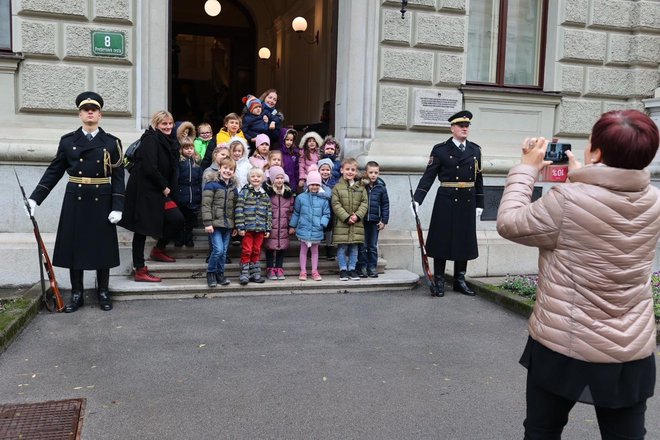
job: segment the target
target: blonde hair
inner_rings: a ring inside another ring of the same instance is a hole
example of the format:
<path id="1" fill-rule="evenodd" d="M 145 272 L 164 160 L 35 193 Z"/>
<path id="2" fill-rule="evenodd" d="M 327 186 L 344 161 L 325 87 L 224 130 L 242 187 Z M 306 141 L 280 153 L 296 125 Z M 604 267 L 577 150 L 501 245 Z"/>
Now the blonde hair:
<path id="1" fill-rule="evenodd" d="M 205 122 L 201 123 L 197 126 L 197 133 L 201 132 L 203 128 L 207 128 L 211 130 L 211 135 L 213 135 L 213 130 L 210 124 Z"/>
<path id="2" fill-rule="evenodd" d="M 258 175 L 261 179 L 262 183 L 264 181 L 264 177 L 265 175 L 264 170 L 258 167 L 252 167 L 248 172 L 248 178 L 254 175 Z"/>
<path id="3" fill-rule="evenodd" d="M 358 163 L 356 159 L 352 157 L 347 157 L 349 158 L 344 158 L 341 163 L 341 168 L 342 168 L 346 165 L 353 165 L 357 166 L 358 164 Z"/>
<path id="4" fill-rule="evenodd" d="M 165 110 L 161 110 L 154 113 L 151 119 L 150 124 L 152 128 L 156 129 L 159 124 L 167 119 L 174 121 L 174 119 L 171 113 Z"/>
<path id="5" fill-rule="evenodd" d="M 267 156 L 266 163 L 264 166 L 264 171 L 268 170 L 271 166 L 271 160 L 274 156 L 278 155 L 280 156 L 280 160 L 283 161 L 282 152 L 279 150 L 270 150 Z"/>
<path id="6" fill-rule="evenodd" d="M 220 164 L 220 167 L 224 166 L 232 168 L 234 170 L 236 170 L 236 161 L 229 157 L 227 157 L 222 160 Z"/>

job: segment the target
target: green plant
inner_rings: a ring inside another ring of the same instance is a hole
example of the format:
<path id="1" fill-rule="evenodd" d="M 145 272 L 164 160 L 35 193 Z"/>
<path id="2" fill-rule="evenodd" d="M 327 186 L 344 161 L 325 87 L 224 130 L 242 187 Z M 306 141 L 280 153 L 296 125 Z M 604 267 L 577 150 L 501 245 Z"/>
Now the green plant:
<path id="1" fill-rule="evenodd" d="M 515 293 L 521 296 L 535 300 L 538 280 L 538 277 L 533 275 L 508 275 L 500 286 L 502 288 Z M 660 272 L 654 272 L 652 275 L 652 291 L 654 302 L 654 309 L 656 322 L 660 322 Z"/>

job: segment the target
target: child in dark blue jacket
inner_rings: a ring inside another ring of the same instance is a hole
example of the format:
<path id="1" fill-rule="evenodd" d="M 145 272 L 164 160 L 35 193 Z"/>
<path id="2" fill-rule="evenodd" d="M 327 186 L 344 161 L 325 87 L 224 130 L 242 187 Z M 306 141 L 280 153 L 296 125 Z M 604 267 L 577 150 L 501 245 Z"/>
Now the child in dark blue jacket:
<path id="1" fill-rule="evenodd" d="M 378 240 L 379 232 L 387 225 L 389 218 L 389 199 L 385 183 L 379 176 L 379 164 L 374 161 L 370 161 L 366 164 L 364 176 L 362 182 L 366 189 L 368 194 L 368 210 L 364 222 L 365 241 L 364 245 L 360 246 L 358 254 L 358 272 L 361 277 L 367 277 L 377 278 L 378 244 Z"/>
<path id="2" fill-rule="evenodd" d="M 253 153 L 256 147 L 256 138 L 258 134 L 263 134 L 268 135 L 269 128 L 268 117 L 262 114 L 263 106 L 261 101 L 252 95 L 248 95 L 242 99 L 245 104 L 247 112 L 243 116 L 242 127 L 243 133 L 250 146 L 250 155 Z"/>
<path id="3" fill-rule="evenodd" d="M 184 223 L 183 227 L 175 241 L 175 246 L 180 246 L 185 245 L 189 247 L 194 246 L 193 237 L 193 231 L 201 205 L 202 197 L 202 168 L 197 164 L 195 148 L 192 139 L 187 137 L 181 139 L 180 160 L 178 164 L 179 169 L 178 176 L 178 191 L 175 196 L 175 200 L 184 217 Z"/>

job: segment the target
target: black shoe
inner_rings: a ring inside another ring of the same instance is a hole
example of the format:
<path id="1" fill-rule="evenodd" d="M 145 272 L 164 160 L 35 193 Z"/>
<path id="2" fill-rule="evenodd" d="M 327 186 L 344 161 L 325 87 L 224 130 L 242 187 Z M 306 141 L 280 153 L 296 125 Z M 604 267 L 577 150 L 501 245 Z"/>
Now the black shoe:
<path id="1" fill-rule="evenodd" d="M 225 264 L 231 264 L 232 262 L 231 258 L 228 256 L 226 256 L 225 260 Z"/>
<path id="2" fill-rule="evenodd" d="M 66 313 L 72 313 L 79 309 L 78 308 L 83 306 L 84 302 L 84 295 L 83 291 L 76 291 L 72 292 L 70 302 L 65 306 L 64 311 Z"/>
<path id="3" fill-rule="evenodd" d="M 444 295 L 444 277 L 440 277 L 434 276 L 434 282 L 430 289 L 431 289 L 431 296 L 436 297 L 443 297 Z"/>
<path id="4" fill-rule="evenodd" d="M 351 280 L 360 280 L 360 277 L 355 270 L 351 270 L 353 271 L 348 271 L 348 278 Z"/>
<path id="5" fill-rule="evenodd" d="M 225 286 L 230 284 L 230 280 L 225 277 L 224 274 L 220 273 L 216 273 L 216 280 L 218 285 Z"/>
<path id="6" fill-rule="evenodd" d="M 361 268 L 361 269 L 356 271 L 360 279 L 361 278 L 367 278 L 368 276 L 368 274 L 366 268 Z"/>
<path id="7" fill-rule="evenodd" d="M 100 309 L 104 311 L 108 311 L 112 310 L 113 307 L 109 291 L 105 289 L 99 289 L 97 293 L 98 300 Z"/>
<path id="8" fill-rule="evenodd" d="M 368 269 L 367 272 L 368 277 L 373 278 L 378 278 L 378 273 L 374 270 Z"/>
<path id="9" fill-rule="evenodd" d="M 340 270 L 340 274 L 339 277 L 340 281 L 348 281 L 349 279 L 348 272 L 345 270 Z"/>
<path id="10" fill-rule="evenodd" d="M 208 287 L 212 288 L 217 286 L 216 273 L 214 272 L 207 272 L 207 283 Z"/>
<path id="11" fill-rule="evenodd" d="M 470 289 L 465 280 L 465 273 L 457 273 L 455 277 L 453 288 L 454 291 L 461 293 L 468 296 L 475 296 L 475 292 Z"/>

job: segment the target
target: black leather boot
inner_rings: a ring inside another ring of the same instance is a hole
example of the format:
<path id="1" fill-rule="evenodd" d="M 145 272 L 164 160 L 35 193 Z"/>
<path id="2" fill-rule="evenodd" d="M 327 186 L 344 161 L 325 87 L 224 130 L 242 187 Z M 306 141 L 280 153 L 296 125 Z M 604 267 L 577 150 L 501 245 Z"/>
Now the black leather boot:
<path id="1" fill-rule="evenodd" d="M 79 307 L 83 306 L 84 302 L 84 291 L 83 274 L 83 270 L 70 269 L 70 278 L 72 289 L 71 294 L 71 298 L 69 302 L 65 307 L 64 312 L 69 313 L 75 312 Z"/>
<path id="2" fill-rule="evenodd" d="M 444 297 L 444 275 L 446 264 L 446 260 L 434 259 L 434 285 L 432 288 L 432 296 L 437 297 Z"/>
<path id="3" fill-rule="evenodd" d="M 454 266 L 454 279 L 453 290 L 468 296 L 475 296 L 475 292 L 471 290 L 469 286 L 466 283 L 465 278 L 467 266 L 467 261 L 455 261 Z"/>
<path id="4" fill-rule="evenodd" d="M 444 295 L 444 276 L 440 276 L 434 275 L 434 285 L 432 289 L 433 289 L 432 296 L 437 297 L 443 297 Z"/>
<path id="5" fill-rule="evenodd" d="M 97 272 L 97 293 L 99 308 L 104 311 L 109 311 L 113 309 L 112 301 L 110 296 L 109 287 L 109 269 L 98 269 Z"/>
<path id="6" fill-rule="evenodd" d="M 218 283 L 217 284 L 216 272 L 207 272 L 207 283 L 208 287 L 213 288 L 211 287 L 216 287 Z"/>

